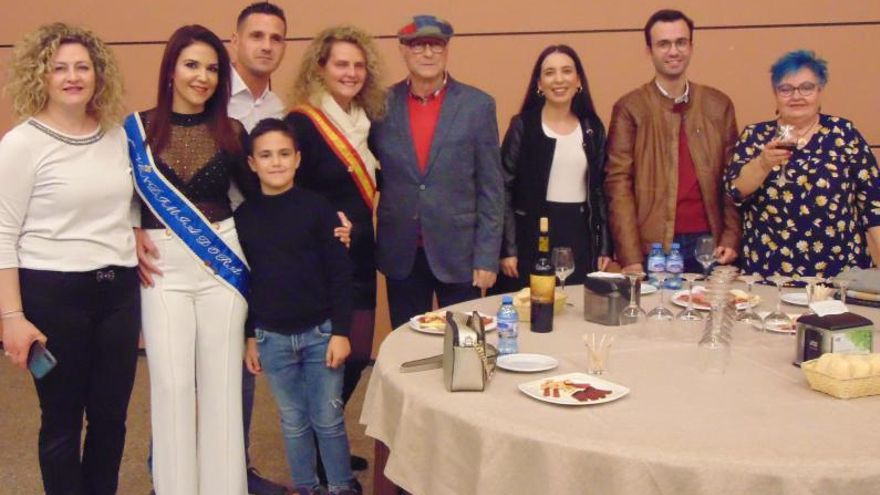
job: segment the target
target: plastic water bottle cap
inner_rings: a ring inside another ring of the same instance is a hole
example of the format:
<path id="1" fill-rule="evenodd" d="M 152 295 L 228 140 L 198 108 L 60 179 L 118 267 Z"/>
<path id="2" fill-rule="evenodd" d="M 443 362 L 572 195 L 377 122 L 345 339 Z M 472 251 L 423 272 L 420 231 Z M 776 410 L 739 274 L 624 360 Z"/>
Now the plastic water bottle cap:
<path id="1" fill-rule="evenodd" d="M 671 249 L 680 249 L 680 244 L 678 243 L 672 243 L 671 245 Z"/>
<path id="2" fill-rule="evenodd" d="M 662 244 L 660 243 L 653 243 L 652 246 L 653 249 L 658 249 L 662 247 Z"/>
<path id="3" fill-rule="evenodd" d="M 508 295 L 503 295 L 502 298 L 502 304 L 512 304 L 513 301 L 512 296 Z"/>

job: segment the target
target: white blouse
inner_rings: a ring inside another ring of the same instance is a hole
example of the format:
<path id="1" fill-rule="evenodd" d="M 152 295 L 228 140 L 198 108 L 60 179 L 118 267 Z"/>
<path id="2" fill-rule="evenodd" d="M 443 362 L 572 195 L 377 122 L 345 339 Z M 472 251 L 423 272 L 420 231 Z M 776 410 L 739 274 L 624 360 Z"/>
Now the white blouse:
<path id="1" fill-rule="evenodd" d="M 122 128 L 117 126 L 105 131 L 99 129 L 87 136 L 69 136 L 31 118 L 12 129 L 0 141 L 0 268 L 22 268 L 70 272 L 93 270 L 112 265 L 132 267 L 137 264 L 131 214 L 134 193 L 126 137 Z"/>
<path id="2" fill-rule="evenodd" d="M 587 195 L 586 178 L 588 162 L 584 148 L 583 133 L 580 123 L 571 133 L 564 135 L 559 135 L 542 123 L 543 131 L 547 136 L 556 140 L 556 144 L 550 172 L 546 197 L 547 201 L 563 203 L 586 203 Z"/>

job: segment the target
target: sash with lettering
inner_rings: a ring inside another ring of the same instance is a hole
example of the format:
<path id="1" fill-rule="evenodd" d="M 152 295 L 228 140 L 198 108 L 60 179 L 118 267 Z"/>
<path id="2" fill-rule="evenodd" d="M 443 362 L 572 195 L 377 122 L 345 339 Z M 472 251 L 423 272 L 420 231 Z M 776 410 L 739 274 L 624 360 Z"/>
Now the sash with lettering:
<path id="1" fill-rule="evenodd" d="M 247 265 L 223 239 L 219 237 L 209 222 L 196 207 L 165 178 L 156 166 L 151 150 L 147 144 L 143 124 L 138 114 L 134 113 L 125 118 L 124 127 L 127 137 L 135 187 L 143 201 L 160 221 L 182 241 L 196 258 L 214 271 L 215 275 L 242 296 L 246 296 L 250 274 Z"/>
<path id="2" fill-rule="evenodd" d="M 372 211 L 376 192 L 376 185 L 369 173 L 360 155 L 344 135 L 321 110 L 311 105 L 302 105 L 294 108 L 292 112 L 301 113 L 309 118 L 323 137 L 329 147 L 345 166 L 349 172 L 362 197 L 368 208 Z"/>

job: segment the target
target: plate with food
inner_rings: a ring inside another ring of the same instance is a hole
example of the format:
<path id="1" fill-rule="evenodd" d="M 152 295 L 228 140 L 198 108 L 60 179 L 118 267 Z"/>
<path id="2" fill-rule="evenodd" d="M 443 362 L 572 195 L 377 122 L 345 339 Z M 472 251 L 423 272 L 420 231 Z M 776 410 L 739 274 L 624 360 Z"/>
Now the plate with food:
<path id="1" fill-rule="evenodd" d="M 705 294 L 706 290 L 704 286 L 693 286 L 693 301 L 695 309 L 707 311 L 712 308 Z M 734 298 L 734 303 L 738 306 L 748 303 L 750 307 L 755 307 L 760 303 L 761 299 L 759 295 L 753 295 L 750 300 L 748 295 L 745 291 L 738 289 L 731 289 L 730 292 Z M 672 303 L 681 307 L 687 307 L 690 294 L 688 290 L 681 290 L 674 293 L 672 297 Z"/>
<path id="2" fill-rule="evenodd" d="M 555 369 L 558 365 L 558 360 L 550 356 L 540 354 L 522 353 L 509 354 L 502 355 L 497 358 L 497 367 L 505 370 L 517 372 L 528 373 L 540 372 Z"/>
<path id="3" fill-rule="evenodd" d="M 783 327 L 768 327 L 757 322 L 752 322 L 751 326 L 758 330 L 764 329 L 765 331 L 773 333 L 790 334 L 795 334 L 797 330 L 796 320 L 802 315 L 794 313 L 786 313 L 792 321 L 792 323 Z M 769 310 L 756 313 L 764 320 L 770 313 Z"/>
<path id="4" fill-rule="evenodd" d="M 596 376 L 577 372 L 545 378 L 519 384 L 519 390 L 534 399 L 555 404 L 576 406 L 600 404 L 617 400 L 627 395 L 630 391 L 627 387 L 605 380 Z"/>
<path id="5" fill-rule="evenodd" d="M 423 333 L 435 335 L 444 335 L 446 324 L 446 311 L 434 311 L 412 317 L 409 322 L 409 326 L 414 330 Z M 496 329 L 497 325 L 496 317 L 480 313 L 486 331 L 491 331 Z"/>

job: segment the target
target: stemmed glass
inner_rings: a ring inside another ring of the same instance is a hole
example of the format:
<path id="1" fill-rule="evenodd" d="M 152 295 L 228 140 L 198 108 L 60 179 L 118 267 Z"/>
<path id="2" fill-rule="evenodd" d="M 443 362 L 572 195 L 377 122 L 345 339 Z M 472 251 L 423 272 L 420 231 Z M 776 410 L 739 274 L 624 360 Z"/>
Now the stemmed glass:
<path id="1" fill-rule="evenodd" d="M 793 326 L 793 321 L 787 314 L 782 311 L 782 287 L 791 281 L 791 277 L 775 274 L 767 279 L 777 286 L 777 300 L 776 309 L 764 318 L 764 328 L 767 330 L 773 330 L 781 332 L 790 332 Z"/>
<path id="2" fill-rule="evenodd" d="M 623 273 L 627 278 L 630 284 L 630 302 L 622 311 L 619 319 L 620 325 L 625 325 L 645 322 L 646 314 L 637 302 L 637 295 L 640 288 L 639 280 L 645 276 L 645 272 L 633 271 L 628 271 Z"/>
<path id="3" fill-rule="evenodd" d="M 681 275 L 684 280 L 688 282 L 688 300 L 687 307 L 679 312 L 676 316 L 676 320 L 691 321 L 699 321 L 703 320 L 703 317 L 699 310 L 695 310 L 693 302 L 693 282 L 697 280 L 703 275 L 696 273 L 684 273 Z"/>
<path id="4" fill-rule="evenodd" d="M 664 306 L 664 283 L 669 274 L 665 272 L 652 272 L 658 283 L 660 298 L 659 304 L 646 315 L 650 319 L 661 321 L 668 321 L 673 320 L 674 316 L 672 312 Z"/>
<path id="5" fill-rule="evenodd" d="M 698 237 L 694 251 L 694 255 L 698 262 L 703 266 L 704 272 L 704 278 L 708 278 L 709 270 L 710 266 L 715 262 L 715 245 L 714 238 L 709 235 Z"/>
<path id="6" fill-rule="evenodd" d="M 747 284 L 748 304 L 748 308 L 743 312 L 737 315 L 736 320 L 757 327 L 758 331 L 763 330 L 763 319 L 755 312 L 751 302 L 753 299 L 753 287 L 755 283 L 760 282 L 764 278 L 758 273 L 754 273 L 750 275 L 744 274 L 739 276 L 739 280 Z"/>
<path id="7" fill-rule="evenodd" d="M 824 282 L 825 278 L 818 276 L 807 276 L 805 277 L 800 277 L 800 281 L 806 283 L 807 303 L 807 310 L 804 314 L 813 314 L 815 313 L 810 306 L 811 306 L 815 292 L 816 286 L 818 284 Z"/>
<path id="8" fill-rule="evenodd" d="M 841 302 L 845 305 L 846 303 L 847 291 L 852 281 L 849 277 L 850 273 L 850 266 L 845 266 L 841 272 L 833 279 L 834 284 L 840 288 L 840 298 Z"/>
<path id="9" fill-rule="evenodd" d="M 555 247 L 552 252 L 552 263 L 555 268 L 555 273 L 561 284 L 563 293 L 565 290 L 565 281 L 570 274 L 573 273 L 575 267 L 572 249 L 569 247 Z M 567 303 L 568 305 L 572 305 L 572 303 Z"/>
<path id="10" fill-rule="evenodd" d="M 782 124 L 778 125 L 774 139 L 778 142 L 777 147 L 792 152 L 797 148 L 797 139 L 794 130 L 794 126 L 790 125 Z M 775 181 L 777 186 L 781 187 L 785 186 L 788 182 L 786 178 L 786 166 L 788 161 L 787 160 L 780 165 L 780 170 L 779 175 Z"/>

